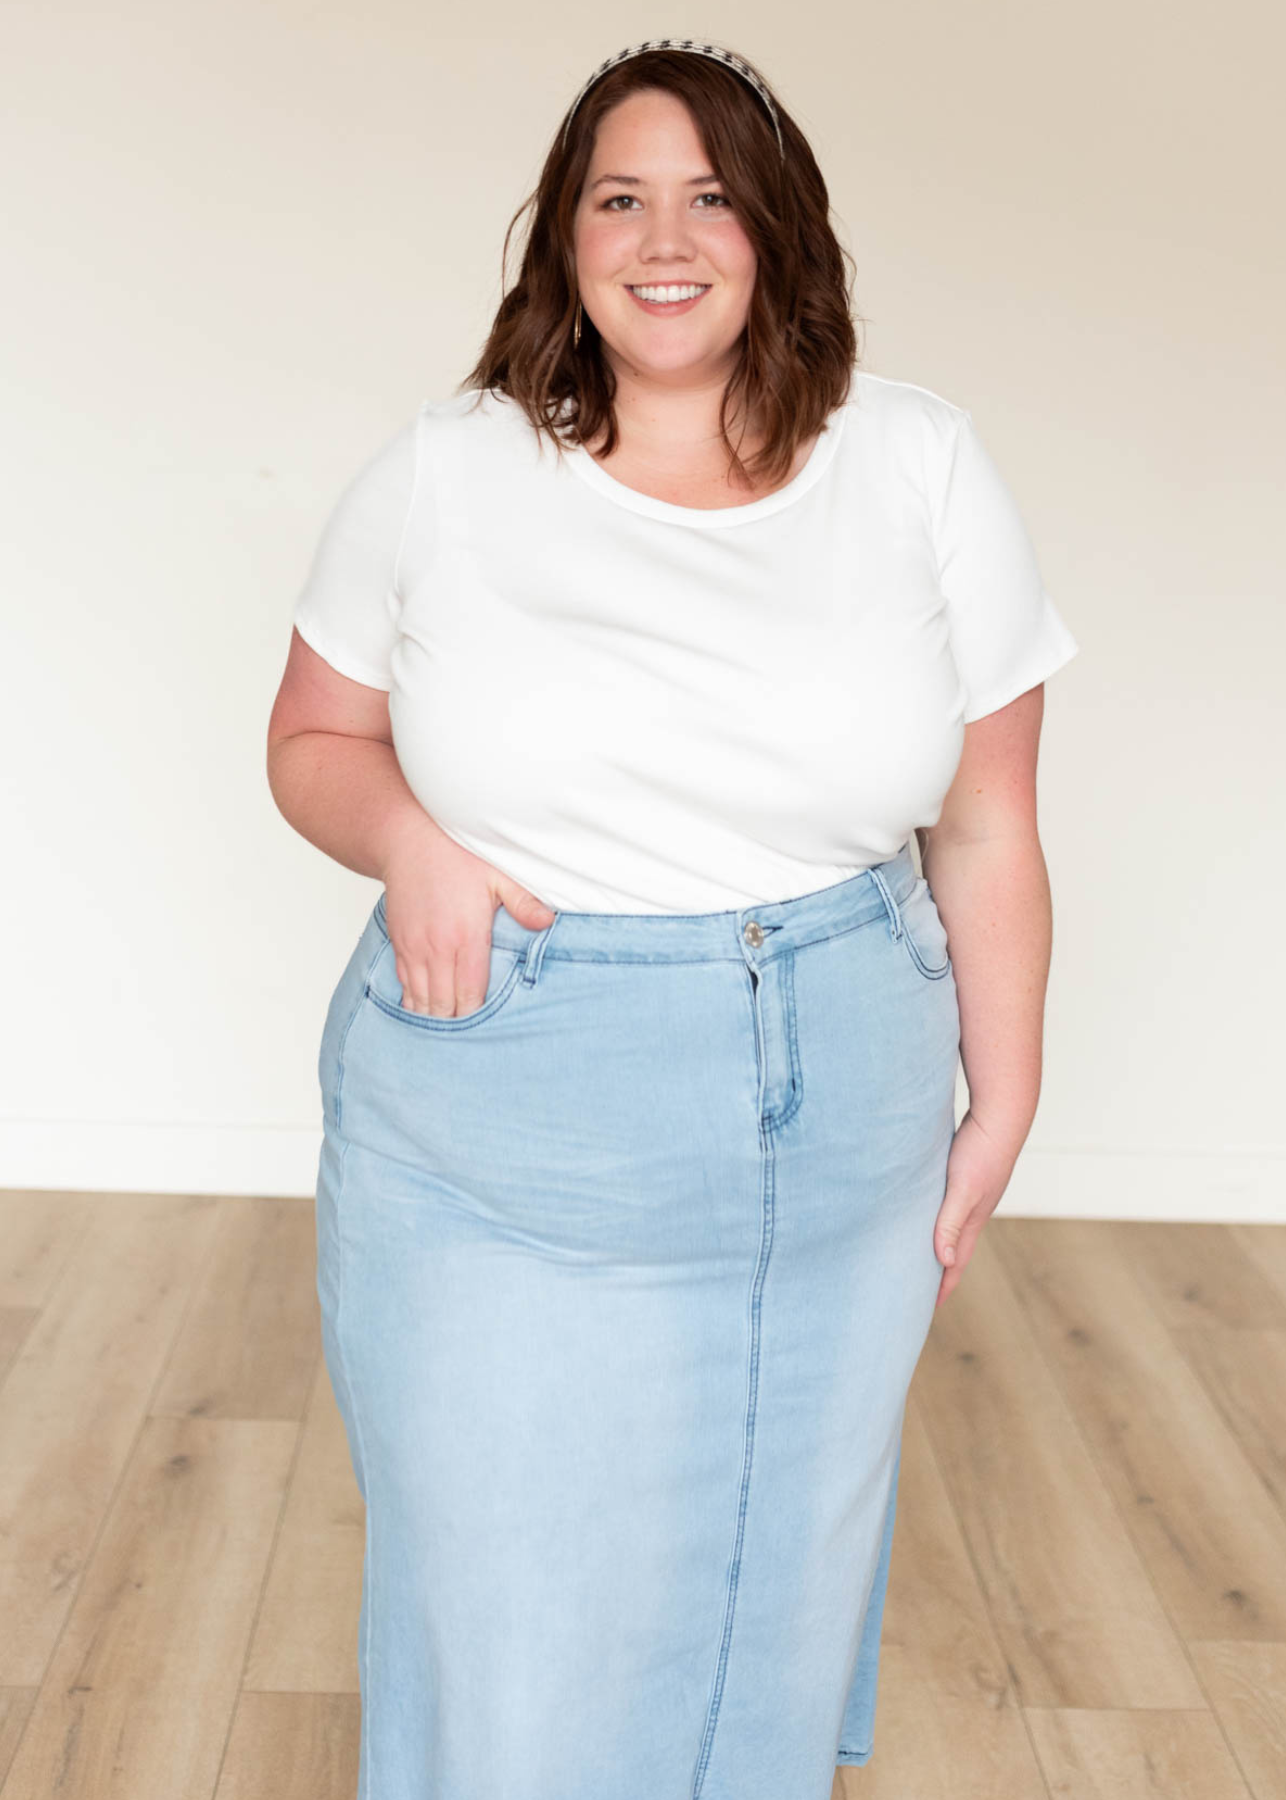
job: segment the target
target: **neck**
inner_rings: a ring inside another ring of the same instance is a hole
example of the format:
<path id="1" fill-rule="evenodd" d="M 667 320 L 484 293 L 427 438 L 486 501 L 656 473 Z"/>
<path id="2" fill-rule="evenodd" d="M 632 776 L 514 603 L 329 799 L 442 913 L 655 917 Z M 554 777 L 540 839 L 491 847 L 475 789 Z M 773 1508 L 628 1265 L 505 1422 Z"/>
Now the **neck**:
<path id="1" fill-rule="evenodd" d="M 729 371 L 728 366 L 713 370 L 694 381 L 689 371 L 670 382 L 612 359 L 616 380 L 615 411 L 622 443 L 644 459 L 652 455 L 669 458 L 677 451 L 712 453 L 721 438 L 719 414 Z M 729 434 L 735 444 L 744 426 L 739 411 L 729 418 Z M 749 434 L 740 446 L 744 455 L 750 443 Z"/>

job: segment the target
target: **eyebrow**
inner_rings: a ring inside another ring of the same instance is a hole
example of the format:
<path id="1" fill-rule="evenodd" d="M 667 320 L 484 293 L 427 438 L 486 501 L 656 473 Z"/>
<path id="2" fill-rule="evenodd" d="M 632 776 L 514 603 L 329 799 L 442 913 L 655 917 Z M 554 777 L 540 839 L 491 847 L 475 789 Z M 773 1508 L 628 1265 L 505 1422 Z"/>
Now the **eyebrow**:
<path id="1" fill-rule="evenodd" d="M 641 177 L 621 174 L 604 174 L 596 179 L 591 185 L 591 191 L 606 183 L 615 183 L 635 186 L 644 184 Z M 693 178 L 686 184 L 692 186 L 709 184 L 713 182 L 719 182 L 721 178 L 715 174 L 707 173 Z"/>

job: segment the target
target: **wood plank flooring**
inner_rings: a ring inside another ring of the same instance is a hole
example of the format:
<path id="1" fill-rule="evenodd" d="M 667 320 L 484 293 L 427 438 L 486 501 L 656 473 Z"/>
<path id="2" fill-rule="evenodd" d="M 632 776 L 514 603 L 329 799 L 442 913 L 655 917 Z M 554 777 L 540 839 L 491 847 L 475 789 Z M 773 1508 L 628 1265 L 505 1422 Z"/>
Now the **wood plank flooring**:
<path id="1" fill-rule="evenodd" d="M 1286 1227 L 1006 1219 L 989 1224 L 961 1286 L 935 1317 L 908 1403 L 873 1761 L 835 1773 L 834 1800 L 1286 1800 Z M 319 1346 L 312 1200 L 12 1192 L 0 1193 L 0 1800 L 355 1800 L 360 1716 L 355 1650 L 365 1518 Z"/>

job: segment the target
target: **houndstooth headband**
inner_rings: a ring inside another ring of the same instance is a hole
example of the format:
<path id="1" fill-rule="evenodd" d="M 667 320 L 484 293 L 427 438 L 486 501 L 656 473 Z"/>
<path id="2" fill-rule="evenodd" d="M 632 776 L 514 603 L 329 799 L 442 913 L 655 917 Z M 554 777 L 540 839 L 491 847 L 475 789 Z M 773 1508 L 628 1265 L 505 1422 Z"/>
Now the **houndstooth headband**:
<path id="1" fill-rule="evenodd" d="M 785 158 L 784 144 L 776 108 L 770 93 L 758 75 L 739 57 L 726 49 L 710 44 L 702 44 L 689 40 L 654 40 L 620 51 L 601 64 L 583 85 L 569 109 L 563 135 L 565 144 L 571 118 L 585 94 L 606 72 L 625 60 L 647 51 L 665 50 L 686 51 L 711 57 L 731 68 L 747 82 L 759 96 L 772 120 L 783 162 Z"/>

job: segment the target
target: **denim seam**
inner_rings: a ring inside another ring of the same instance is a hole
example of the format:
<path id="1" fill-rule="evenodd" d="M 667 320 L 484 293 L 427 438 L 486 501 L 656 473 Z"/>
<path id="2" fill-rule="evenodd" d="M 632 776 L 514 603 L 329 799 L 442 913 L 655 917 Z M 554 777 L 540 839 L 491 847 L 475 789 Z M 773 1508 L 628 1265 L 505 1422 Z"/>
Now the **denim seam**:
<path id="1" fill-rule="evenodd" d="M 562 960 L 595 964 L 670 967 L 700 965 L 727 961 L 744 963 L 744 956 L 734 949 L 720 955 L 671 957 L 644 954 L 603 956 L 579 955 L 572 951 L 549 948 L 544 955 L 551 960 Z M 755 965 L 762 968 L 782 955 L 820 943 L 830 942 L 872 925 L 888 917 L 886 909 L 878 914 L 808 938 L 798 939 L 772 954 L 759 957 Z M 502 947 L 521 957 L 523 953 L 508 944 Z"/>
<path id="2" fill-rule="evenodd" d="M 940 968 L 932 968 L 926 964 L 918 949 L 913 933 L 901 911 L 903 903 L 899 902 L 899 916 L 901 928 L 899 933 L 914 964 L 925 979 L 932 981 L 942 979 L 951 969 L 950 955 Z"/>
<path id="3" fill-rule="evenodd" d="M 934 981 L 942 979 L 951 969 L 950 957 L 940 968 L 934 969 L 927 967 L 913 943 L 909 932 L 904 929 L 902 934 L 907 950 L 919 972 L 927 980 Z"/>
<path id="4" fill-rule="evenodd" d="M 339 1038 L 336 1055 L 336 1078 L 334 1104 L 335 1130 L 341 1142 L 339 1174 L 336 1187 L 335 1204 L 335 1223 L 337 1240 L 339 1245 L 339 1262 L 336 1307 L 336 1337 L 339 1338 L 339 1321 L 342 1313 L 344 1262 L 342 1232 L 342 1204 L 347 1168 L 349 1141 L 343 1131 L 343 1093 L 347 1040 L 360 1012 L 369 974 L 380 952 L 377 950 L 368 963 L 362 979 L 362 991 L 353 1006 Z M 348 1379 L 345 1369 L 346 1384 Z"/>
<path id="5" fill-rule="evenodd" d="M 499 946 L 507 949 L 511 949 L 522 965 L 522 981 L 529 987 L 534 987 L 539 980 L 541 968 L 551 934 L 558 922 L 560 915 L 556 914 L 550 925 L 537 931 L 530 939 L 525 949 L 515 949 L 510 946 Z"/>
<path id="6" fill-rule="evenodd" d="M 734 1620 L 752 1464 L 757 1406 L 761 1296 L 772 1246 L 775 1193 L 775 1160 L 771 1133 L 761 1129 L 761 1243 L 751 1296 L 751 1334 L 746 1421 L 743 1440 L 743 1461 L 733 1555 L 728 1580 L 725 1618 L 713 1692 L 690 1800 L 699 1800 L 710 1757 L 720 1708 Z"/>
<path id="7" fill-rule="evenodd" d="M 337 1047 L 337 1064 L 335 1102 L 335 1121 L 337 1131 L 342 1132 L 342 1095 L 345 1067 L 344 1061 L 348 1037 L 358 1016 L 371 972 L 382 951 L 382 947 L 377 949 L 368 961 L 361 980 L 362 991 L 352 1008 L 340 1035 Z"/>
<path id="8" fill-rule="evenodd" d="M 519 984 L 523 966 L 521 960 L 517 959 L 498 992 L 474 1014 L 457 1017 L 412 1014 L 388 1000 L 374 990 L 368 977 L 364 986 L 365 995 L 383 1012 L 400 1023 L 415 1029 L 453 1033 L 469 1029 L 486 1022 L 501 1010 Z"/>
<path id="9" fill-rule="evenodd" d="M 525 948 L 498 942 L 492 937 L 490 948 L 503 950 L 522 966 L 524 980 L 529 986 L 534 984 L 538 978 L 540 962 L 544 953 L 543 946 L 553 928 L 553 924 L 532 935 Z M 386 921 L 386 889 L 377 898 L 373 912 L 377 927 L 386 944 L 392 944 Z M 374 965 L 373 961 L 368 970 L 368 976 Z"/>
<path id="10" fill-rule="evenodd" d="M 894 896 L 891 889 L 877 867 L 870 871 L 874 883 L 883 901 L 889 926 L 890 936 L 895 940 L 903 936 L 905 928 L 902 912 L 903 906 L 915 890 L 915 879 L 901 898 Z"/>
<path id="11" fill-rule="evenodd" d="M 343 1320 L 345 1255 L 343 1233 L 343 1205 L 350 1141 L 342 1132 L 342 1098 L 347 1040 L 360 1012 L 370 972 L 381 950 L 377 950 L 368 963 L 362 979 L 362 989 L 345 1025 L 338 1044 L 335 1107 L 336 1132 L 341 1138 L 340 1165 L 335 1198 L 335 1228 L 338 1247 L 338 1273 L 335 1318 L 335 1336 L 349 1408 L 356 1432 L 365 1485 L 369 1485 L 370 1473 L 360 1421 L 353 1397 L 353 1388 L 343 1341 Z M 369 1668 L 374 1561 L 370 1553 L 371 1510 L 367 1503 L 365 1560 L 372 1591 L 367 1601 L 366 1623 L 361 1656 L 365 1687 L 369 1692 Z M 363 1798 L 369 1794 L 369 1758 L 372 1733 L 363 1723 L 363 1737 L 361 1784 Z"/>
<path id="12" fill-rule="evenodd" d="M 342 1223 L 337 1216 L 337 1231 L 340 1237 L 340 1279 L 336 1313 L 335 1336 L 343 1367 L 349 1412 L 355 1430 L 363 1474 L 365 1512 L 364 1579 L 368 1585 L 365 1626 L 361 1646 L 362 1706 L 369 1709 L 371 1692 L 370 1675 L 370 1652 L 373 1616 L 375 1608 L 375 1580 L 376 1560 L 372 1546 L 373 1507 L 370 1502 L 371 1467 L 367 1454 L 359 1409 L 356 1405 L 352 1380 L 348 1373 L 348 1360 L 343 1337 L 343 1272 L 345 1260 L 342 1237 Z M 370 1718 L 363 1717 L 361 1733 L 362 1744 L 361 1792 L 358 1800 L 364 1800 L 371 1794 L 369 1761 L 374 1731 Z M 346 1166 L 348 1145 L 346 1140 L 342 1155 Z"/>
<path id="13" fill-rule="evenodd" d="M 785 1125 L 795 1114 L 802 1103 L 803 1086 L 797 1038 L 794 975 L 794 950 L 784 953 L 788 958 L 782 972 L 791 1082 L 791 1097 L 777 1113 L 765 1116 L 763 1123 L 767 1130 L 775 1130 Z"/>

